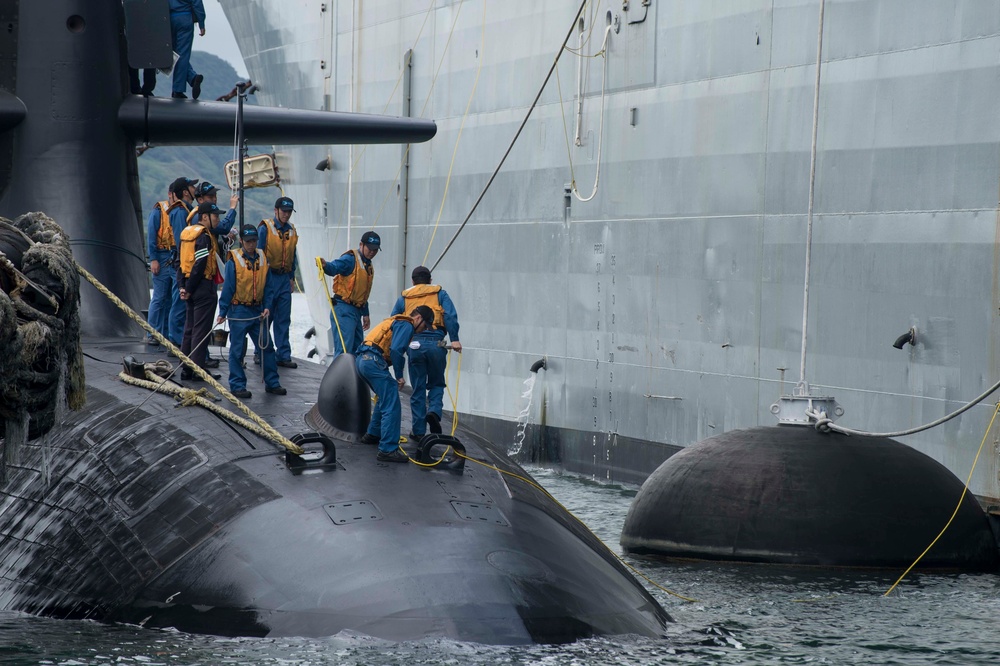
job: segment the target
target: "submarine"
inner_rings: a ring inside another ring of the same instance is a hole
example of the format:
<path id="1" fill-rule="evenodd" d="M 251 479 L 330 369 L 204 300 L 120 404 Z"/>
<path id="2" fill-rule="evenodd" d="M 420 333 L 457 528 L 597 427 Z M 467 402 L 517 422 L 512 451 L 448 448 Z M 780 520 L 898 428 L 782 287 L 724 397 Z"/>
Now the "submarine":
<path id="1" fill-rule="evenodd" d="M 346 354 L 328 368 L 306 363 L 282 377 L 287 396 L 254 394 L 253 411 L 295 446 L 287 447 L 227 416 L 235 410 L 200 394 L 214 409 L 193 406 L 193 383 L 174 386 L 185 398 L 140 386 L 149 363 L 176 360 L 141 343 L 141 326 L 72 269 L 78 264 L 134 311 L 141 311 L 149 300 L 138 191 L 136 144 L 226 144 L 232 135 L 233 105 L 128 95 L 127 67 L 161 67 L 170 62 L 166 1 L 0 0 L 0 103 L 0 215 L 13 220 L 0 222 L 0 369 L 4 374 L 0 476 L 0 608 L 60 618 L 83 618 L 226 636 L 327 636 L 349 631 L 388 640 L 449 639 L 495 644 L 554 643 L 607 634 L 663 635 L 669 616 L 602 543 L 560 506 L 497 446 L 464 427 L 406 448 L 416 465 L 379 465 L 371 448 L 358 441 L 370 415 L 370 395 Z M 431 121 L 315 111 L 255 107 L 246 109 L 245 137 L 259 143 L 382 143 L 430 140 L 436 129 Z"/>

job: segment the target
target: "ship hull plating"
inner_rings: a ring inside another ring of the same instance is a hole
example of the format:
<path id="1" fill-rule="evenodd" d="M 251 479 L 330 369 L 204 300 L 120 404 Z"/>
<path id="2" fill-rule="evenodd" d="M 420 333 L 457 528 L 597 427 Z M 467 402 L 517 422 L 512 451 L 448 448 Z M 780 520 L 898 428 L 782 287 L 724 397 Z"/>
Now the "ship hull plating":
<path id="1" fill-rule="evenodd" d="M 465 350 L 457 409 L 500 430 L 518 418 L 522 382 L 537 357 L 549 359 L 535 387 L 529 430 L 567 465 L 608 479 L 642 480 L 672 451 L 728 430 L 774 424 L 767 407 L 799 381 L 806 222 L 819 2 L 796 0 L 732 5 L 652 2 L 590 4 L 569 45 L 596 54 L 608 24 L 607 63 L 566 53 L 509 158 L 471 220 L 433 273 L 458 305 Z M 829 0 L 826 8 L 818 130 L 807 381 L 845 407 L 844 425 L 878 433 L 931 422 L 982 392 L 998 378 L 997 184 L 1000 180 L 1000 64 L 1000 7 L 986 0 L 953 5 Z M 250 70 L 268 104 L 432 116 L 440 127 L 434 142 L 402 147 L 277 149 L 305 245 L 331 256 L 357 244 L 359 233 L 374 226 L 384 238 L 371 302 L 373 315 L 387 314 L 414 265 L 434 263 L 478 196 L 522 120 L 573 19 L 578 2 L 444 3 L 423 4 L 302 2 L 301 12 L 282 12 L 271 3 L 222 1 Z M 991 413 L 981 406 L 944 427 L 904 439 L 964 478 Z M 971 480 L 978 496 L 1000 497 L 996 455 L 990 455 Z M 329 327 L 322 285 L 305 280 L 318 327 Z M 586 198 L 600 163 L 600 181 L 593 201 L 567 200 L 563 187 L 574 178 Z M 917 346 L 894 350 L 892 341 L 913 325 L 920 331 Z M 329 155 L 335 169 L 314 170 Z"/>

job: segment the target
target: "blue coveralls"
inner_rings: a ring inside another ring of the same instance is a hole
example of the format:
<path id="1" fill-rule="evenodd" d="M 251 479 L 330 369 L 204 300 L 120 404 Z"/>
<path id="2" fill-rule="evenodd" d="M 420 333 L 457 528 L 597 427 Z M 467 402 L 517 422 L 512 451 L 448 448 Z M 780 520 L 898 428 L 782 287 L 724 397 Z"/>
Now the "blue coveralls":
<path id="1" fill-rule="evenodd" d="M 343 301 L 338 296 L 334 296 L 334 313 L 336 317 L 336 322 L 332 313 L 330 318 L 334 344 L 334 357 L 344 352 L 355 353 L 359 345 L 363 342 L 364 334 L 361 318 L 369 315 L 369 306 L 367 300 L 361 307 L 357 307 Z M 324 263 L 323 270 L 326 275 L 335 276 L 335 275 L 348 276 L 354 272 L 355 262 L 354 253 L 350 252 L 334 260 Z M 361 255 L 363 261 L 366 267 L 371 265 L 371 261 Z M 340 334 L 343 335 L 344 347 L 341 347 Z M 341 327 L 339 335 L 337 329 L 337 321 Z"/>
<path id="2" fill-rule="evenodd" d="M 149 215 L 147 225 L 147 251 L 150 261 L 157 261 L 160 267 L 158 274 L 152 276 L 153 292 L 150 302 L 147 319 L 150 325 L 163 336 L 169 338 L 169 317 L 172 305 L 172 294 L 174 290 L 176 281 L 176 272 L 172 262 L 172 251 L 157 248 L 157 239 L 161 222 L 161 214 L 157 206 Z"/>
<path id="3" fill-rule="evenodd" d="M 446 386 L 445 376 L 448 350 L 438 345 L 444 338 L 446 332 L 452 342 L 459 340 L 458 334 L 459 328 L 457 313 L 451 300 L 445 290 L 441 289 L 438 293 L 438 298 L 444 312 L 444 329 L 428 328 L 413 337 L 408 349 L 409 361 L 408 369 L 412 391 L 410 400 L 411 412 L 411 433 L 420 436 L 424 435 L 426 430 L 426 416 L 428 411 L 437 415 L 440 422 L 443 411 L 443 397 Z M 393 315 L 404 314 L 405 300 L 401 295 L 397 300 L 391 313 Z"/>
<path id="4" fill-rule="evenodd" d="M 190 64 L 190 59 L 194 36 L 194 26 L 197 21 L 199 28 L 204 29 L 206 15 L 203 4 L 203 0 L 169 0 L 170 16 L 173 50 L 177 53 L 178 57 L 173 69 L 172 92 L 185 94 L 187 85 L 193 83 L 196 73 Z"/>
<path id="5" fill-rule="evenodd" d="M 260 317 L 264 309 L 270 310 L 273 304 L 274 291 L 270 274 L 266 280 L 262 303 L 258 305 L 233 305 L 232 301 L 236 287 L 236 271 L 234 261 L 230 258 L 225 267 L 224 282 L 219 304 L 219 316 L 229 318 L 230 335 L 229 368 L 229 384 L 231 392 L 245 389 L 247 380 L 243 365 L 243 357 L 248 334 L 257 346 L 263 343 L 262 364 L 265 386 L 273 388 L 280 386 L 274 349 L 268 338 L 269 333 L 267 323 L 262 327 Z M 247 260 L 253 260 L 251 255 Z"/>
<path id="6" fill-rule="evenodd" d="M 276 361 L 291 361 L 290 335 L 292 282 L 297 265 L 297 253 L 293 258 L 291 271 L 279 272 L 269 268 L 268 284 L 275 283 L 273 307 L 271 313 L 273 336 L 274 343 L 276 350 Z M 266 253 L 266 247 L 268 234 L 266 226 L 262 221 L 258 227 L 259 240 L 258 247 Z M 280 232 L 291 231 L 294 227 L 289 223 L 281 224 L 274 220 L 276 230 Z"/>
<path id="7" fill-rule="evenodd" d="M 186 315 L 186 303 L 180 299 L 179 291 L 180 285 L 175 281 L 172 288 L 171 304 L 167 320 L 168 337 L 175 345 L 180 346 L 182 342 Z M 187 217 L 191 205 L 184 201 L 184 205 L 174 208 L 169 212 L 170 220 L 175 239 L 175 247 L 179 253 L 180 243 L 180 235 L 187 226 Z M 174 259 L 179 260 L 175 254 Z"/>
<path id="8" fill-rule="evenodd" d="M 390 453 L 399 447 L 401 412 L 398 384 L 389 373 L 387 364 L 379 348 L 369 345 L 362 345 L 357 351 L 356 365 L 359 373 L 368 383 L 376 394 L 377 399 L 367 431 L 369 435 L 379 438 L 379 452 Z M 405 364 L 405 351 L 413 335 L 413 326 L 407 320 L 393 322 L 392 329 L 393 334 L 390 350 L 393 368 L 396 378 L 401 377 Z"/>

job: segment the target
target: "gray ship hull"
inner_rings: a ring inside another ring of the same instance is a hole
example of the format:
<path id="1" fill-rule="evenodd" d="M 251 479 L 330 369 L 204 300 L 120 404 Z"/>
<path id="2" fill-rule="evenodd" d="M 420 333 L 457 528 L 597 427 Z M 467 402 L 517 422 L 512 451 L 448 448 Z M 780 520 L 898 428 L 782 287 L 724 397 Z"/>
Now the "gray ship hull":
<path id="1" fill-rule="evenodd" d="M 565 53 L 519 141 L 471 220 L 433 273 L 458 305 L 464 350 L 458 399 L 459 416 L 491 435 L 512 437 L 528 367 L 540 357 L 549 360 L 535 387 L 528 440 L 533 451 L 604 479 L 639 481 L 678 448 L 735 428 L 775 424 L 768 407 L 799 381 L 806 227 L 819 2 L 815 0 L 649 3 L 589 5 L 569 45 L 597 53 L 610 22 L 605 60 Z M 816 392 L 835 396 L 846 412 L 839 423 L 879 433 L 924 424 L 954 410 L 996 382 L 998 369 L 1000 123 L 994 110 L 1000 107 L 1000 4 L 987 0 L 955 3 L 829 0 L 826 7 L 819 113 L 806 377 Z M 434 263 L 465 217 L 520 124 L 573 19 L 577 2 L 429 3 L 300 1 L 293 12 L 264 0 L 221 0 L 263 104 L 430 117 L 439 124 L 435 140 L 406 149 L 395 146 L 276 147 L 288 196 L 295 198 L 305 267 L 356 245 L 361 232 L 374 226 L 384 238 L 371 303 L 373 320 L 386 316 L 414 265 Z M 938 460 L 964 480 L 990 419 L 992 407 L 983 404 L 943 426 L 902 440 Z M 996 449 L 990 444 L 972 479 L 973 492 L 1000 498 Z M 307 267 L 304 276 L 316 324 L 329 329 L 324 287 Z M 564 187 L 573 177 L 586 198 L 600 165 L 600 181 L 592 201 L 567 200 Z M 918 343 L 897 351 L 890 344 L 912 326 Z M 314 169 L 328 155 L 332 169 Z"/>

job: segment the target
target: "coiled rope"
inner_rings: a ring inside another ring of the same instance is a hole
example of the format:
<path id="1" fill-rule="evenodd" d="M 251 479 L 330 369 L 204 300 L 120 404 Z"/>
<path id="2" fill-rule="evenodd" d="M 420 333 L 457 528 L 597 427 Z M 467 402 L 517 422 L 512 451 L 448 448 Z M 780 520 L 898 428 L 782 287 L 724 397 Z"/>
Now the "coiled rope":
<path id="1" fill-rule="evenodd" d="M 303 449 L 285 437 L 233 395 L 179 349 L 151 326 L 140 316 L 78 263 L 75 263 L 77 272 L 89 282 L 131 319 L 138 324 L 184 364 L 234 405 L 265 434 L 268 439 L 297 455 L 304 453 Z M 226 410 L 221 410 L 232 416 L 236 416 Z"/>

